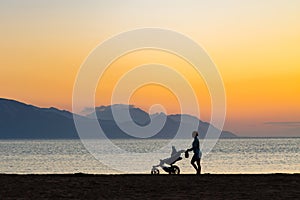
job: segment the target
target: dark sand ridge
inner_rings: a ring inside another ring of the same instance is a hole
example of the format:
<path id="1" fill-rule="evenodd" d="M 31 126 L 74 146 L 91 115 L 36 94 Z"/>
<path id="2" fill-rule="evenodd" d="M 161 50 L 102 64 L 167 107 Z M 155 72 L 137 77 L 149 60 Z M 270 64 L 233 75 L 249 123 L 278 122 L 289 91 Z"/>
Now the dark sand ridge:
<path id="1" fill-rule="evenodd" d="M 91 199 L 300 199 L 300 174 L 279 174 L 257 175 L 215 175 L 207 174 L 198 176 L 196 175 L 98 175 L 76 174 L 50 175 L 10 175 L 0 174 L 0 199 Z"/>

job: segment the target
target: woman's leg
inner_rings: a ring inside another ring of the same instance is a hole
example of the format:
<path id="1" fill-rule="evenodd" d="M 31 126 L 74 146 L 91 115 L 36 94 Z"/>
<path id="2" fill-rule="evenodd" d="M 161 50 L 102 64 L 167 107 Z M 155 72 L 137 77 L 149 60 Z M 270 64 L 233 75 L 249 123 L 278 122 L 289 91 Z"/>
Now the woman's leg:
<path id="1" fill-rule="evenodd" d="M 198 169 L 195 163 L 195 160 L 191 160 L 191 163 L 193 167 L 194 167 L 197 172 L 198 170 Z"/>
<path id="2" fill-rule="evenodd" d="M 196 155 L 194 154 L 191 160 L 191 164 L 195 169 L 198 174 L 198 170 L 199 170 L 195 163 L 197 160 L 197 164 L 199 167 L 198 163 L 197 159 L 198 160 Z"/>
<path id="3" fill-rule="evenodd" d="M 201 170 L 200 159 L 198 159 L 197 162 L 198 167 L 197 168 L 197 174 L 201 174 Z"/>

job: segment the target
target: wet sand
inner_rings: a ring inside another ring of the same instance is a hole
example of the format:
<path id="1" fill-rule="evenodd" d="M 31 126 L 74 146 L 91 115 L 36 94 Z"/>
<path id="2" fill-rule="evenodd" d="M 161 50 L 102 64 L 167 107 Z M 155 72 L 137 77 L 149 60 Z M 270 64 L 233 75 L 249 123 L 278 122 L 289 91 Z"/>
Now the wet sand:
<path id="1" fill-rule="evenodd" d="M 194 175 L 98 175 L 76 174 L 54 175 L 10 175 L 0 174 L 0 199 L 98 199 L 300 199 L 300 174 L 280 174 L 258 175 L 213 175 L 207 174 L 198 176 Z"/>

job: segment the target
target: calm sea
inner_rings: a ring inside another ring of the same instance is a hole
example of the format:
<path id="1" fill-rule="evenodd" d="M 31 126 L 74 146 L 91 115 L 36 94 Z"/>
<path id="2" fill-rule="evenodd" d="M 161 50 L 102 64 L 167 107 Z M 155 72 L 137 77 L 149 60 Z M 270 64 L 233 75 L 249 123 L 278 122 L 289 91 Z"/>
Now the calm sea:
<path id="1" fill-rule="evenodd" d="M 0 173 L 23 173 L 27 174 L 38 173 L 83 173 L 102 174 L 121 173 L 112 169 L 96 159 L 85 149 L 80 140 L 0 140 Z M 221 139 L 210 153 L 201 160 L 202 168 L 203 173 L 225 174 L 236 173 L 300 173 L 300 138 L 261 138 L 253 139 Z M 162 140 L 115 140 L 121 146 L 132 148 L 138 152 L 143 149 L 153 146 L 163 145 L 166 141 Z M 176 163 L 180 168 L 182 173 L 195 173 L 189 162 L 190 159 L 184 159 Z M 178 140 L 179 148 L 182 143 L 181 148 L 186 149 L 192 140 Z M 125 165 L 130 165 L 130 160 L 126 158 L 120 160 L 120 164 Z M 142 173 L 150 173 L 152 166 L 149 166 L 149 169 L 145 169 Z M 136 162 L 143 162 L 143 156 L 140 156 Z M 153 165 L 159 164 L 159 160 L 153 160 Z M 165 158 L 164 153 L 161 159 Z"/>

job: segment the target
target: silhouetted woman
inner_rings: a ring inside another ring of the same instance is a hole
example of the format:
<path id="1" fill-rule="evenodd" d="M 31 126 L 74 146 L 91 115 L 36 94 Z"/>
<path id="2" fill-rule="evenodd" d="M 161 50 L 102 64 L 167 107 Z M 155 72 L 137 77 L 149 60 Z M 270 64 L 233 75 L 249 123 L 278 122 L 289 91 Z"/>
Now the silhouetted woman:
<path id="1" fill-rule="evenodd" d="M 194 139 L 192 144 L 192 148 L 186 150 L 188 151 L 186 152 L 193 151 L 194 154 L 191 160 L 191 163 L 194 168 L 195 168 L 196 172 L 196 174 L 201 174 L 201 167 L 200 162 L 201 156 L 202 154 L 200 150 L 200 146 L 198 137 L 198 133 L 197 131 L 193 131 L 192 136 Z M 196 165 L 195 163 L 196 161 Z"/>

